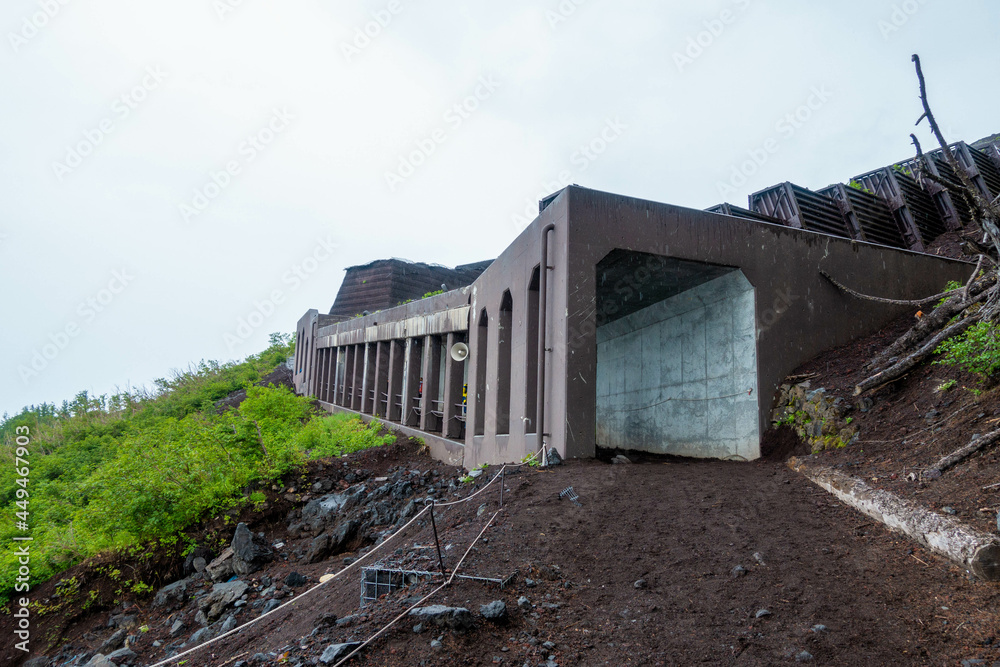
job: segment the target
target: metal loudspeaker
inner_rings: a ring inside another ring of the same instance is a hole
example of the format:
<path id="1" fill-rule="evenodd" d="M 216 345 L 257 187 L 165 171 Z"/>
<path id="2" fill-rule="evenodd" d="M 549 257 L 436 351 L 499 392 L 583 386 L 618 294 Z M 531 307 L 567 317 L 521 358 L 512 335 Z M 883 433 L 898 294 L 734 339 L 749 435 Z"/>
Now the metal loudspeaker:
<path id="1" fill-rule="evenodd" d="M 469 355 L 469 347 L 464 343 L 460 342 L 453 345 L 450 351 L 451 358 L 457 362 L 463 362 Z"/>

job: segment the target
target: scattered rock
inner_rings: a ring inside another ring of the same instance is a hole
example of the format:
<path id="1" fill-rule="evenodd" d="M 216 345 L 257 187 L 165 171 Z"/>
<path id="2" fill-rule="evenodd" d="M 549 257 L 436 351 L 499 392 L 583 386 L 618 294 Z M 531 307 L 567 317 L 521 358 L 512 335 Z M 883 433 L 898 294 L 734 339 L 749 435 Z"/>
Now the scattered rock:
<path id="1" fill-rule="evenodd" d="M 339 627 L 349 627 L 354 624 L 366 620 L 366 616 L 359 614 L 354 614 L 341 618 L 336 621 L 336 625 Z"/>
<path id="2" fill-rule="evenodd" d="M 236 628 L 238 623 L 234 615 L 230 614 L 223 622 L 220 627 L 219 634 L 224 634 Z"/>
<path id="3" fill-rule="evenodd" d="M 630 464 L 633 462 L 627 457 L 619 454 L 615 456 L 612 460 L 612 464 Z"/>
<path id="4" fill-rule="evenodd" d="M 645 579 L 640 578 L 632 584 L 635 589 L 643 589 L 647 588 L 647 583 Z"/>
<path id="5" fill-rule="evenodd" d="M 517 601 L 517 604 L 519 608 L 525 611 L 530 611 L 532 607 L 530 600 L 524 596 L 520 596 Z"/>
<path id="6" fill-rule="evenodd" d="M 285 585 L 295 588 L 296 587 L 300 587 L 306 584 L 308 580 L 305 576 L 293 571 L 285 579 Z"/>
<path id="7" fill-rule="evenodd" d="M 121 628 L 115 632 L 106 640 L 102 644 L 99 651 L 106 651 L 110 652 L 121 647 L 125 640 L 127 635 L 127 628 Z"/>
<path id="8" fill-rule="evenodd" d="M 266 602 L 262 608 L 261 615 L 264 615 L 268 613 L 281 606 L 281 602 L 275 599 L 271 599 Z"/>
<path id="9" fill-rule="evenodd" d="M 506 622 L 508 615 L 506 604 L 501 600 L 496 600 L 485 605 L 480 605 L 480 613 L 483 618 L 498 623 Z"/>
<path id="10" fill-rule="evenodd" d="M 318 620 L 318 625 L 321 627 L 327 627 L 335 625 L 338 619 L 337 615 L 331 612 L 328 612 L 321 615 Z"/>
<path id="11" fill-rule="evenodd" d="M 414 625 L 412 629 L 415 634 L 420 634 L 424 631 L 424 627 L 422 623 L 417 623 L 419 624 Z"/>
<path id="12" fill-rule="evenodd" d="M 563 460 L 558 451 L 553 447 L 548 451 L 547 456 L 547 462 L 548 466 L 557 466 L 562 464 Z"/>
<path id="13" fill-rule="evenodd" d="M 137 654 L 127 647 L 123 647 L 107 655 L 106 659 L 114 663 L 125 662 L 130 662 L 136 658 Z"/>
<path id="14" fill-rule="evenodd" d="M 228 582 L 215 584 L 211 592 L 198 600 L 198 608 L 205 613 L 209 621 L 218 618 L 226 608 L 246 593 L 248 585 L 240 579 Z"/>
<path id="15" fill-rule="evenodd" d="M 813 660 L 813 655 L 808 652 L 804 650 L 795 655 L 796 662 L 809 662 Z"/>
<path id="16" fill-rule="evenodd" d="M 232 558 L 234 554 L 232 547 L 227 547 L 220 555 L 206 566 L 206 572 L 213 581 L 221 581 L 227 579 L 234 574 Z"/>
<path id="17" fill-rule="evenodd" d="M 761 553 L 757 552 L 756 551 L 753 555 L 754 560 L 759 564 L 764 567 L 766 564 L 763 557 Z"/>
<path id="18" fill-rule="evenodd" d="M 153 598 L 152 606 L 156 608 L 184 602 L 188 585 L 191 579 L 182 579 L 160 589 Z"/>
<path id="19" fill-rule="evenodd" d="M 946 506 L 942 508 L 943 512 L 950 515 L 957 515 L 957 511 L 952 507 L 950 506 Z"/>
<path id="20" fill-rule="evenodd" d="M 181 632 L 185 628 L 185 624 L 179 619 L 173 623 L 169 632 L 170 636 L 175 636 Z"/>
<path id="21" fill-rule="evenodd" d="M 773 613 L 766 609 L 760 609 L 755 613 L 755 618 L 759 619 L 769 617 Z"/>
<path id="22" fill-rule="evenodd" d="M 232 568 L 236 574 L 245 575 L 257 571 L 262 568 L 265 563 L 270 562 L 273 558 L 273 551 L 257 536 L 250 532 L 245 523 L 239 523 L 235 531 L 231 546 L 233 550 Z"/>
<path id="23" fill-rule="evenodd" d="M 319 659 L 323 664 L 335 663 L 348 654 L 356 648 L 361 645 L 361 642 L 349 642 L 347 643 L 333 644 L 329 646 L 324 650 Z"/>
<path id="24" fill-rule="evenodd" d="M 410 611 L 409 615 L 424 623 L 431 624 L 441 627 L 446 626 L 454 630 L 463 630 L 473 627 L 473 618 L 468 609 L 459 607 L 449 607 L 442 605 L 432 605 L 432 606 L 417 608 Z"/>
<path id="25" fill-rule="evenodd" d="M 198 630 L 192 634 L 188 641 L 189 644 L 193 645 L 197 645 L 209 640 L 215 636 L 215 630 L 209 626 Z"/>
<path id="26" fill-rule="evenodd" d="M 433 648 L 441 648 L 443 645 L 441 639 L 442 638 L 436 638 L 430 642 L 430 646 Z"/>
<path id="27" fill-rule="evenodd" d="M 105 655 L 98 653 L 91 658 L 85 665 L 85 667 L 118 667 L 113 662 L 108 659 Z"/>
<path id="28" fill-rule="evenodd" d="M 811 631 L 815 633 L 820 633 L 825 632 L 828 630 L 827 626 L 821 624 L 817 624 L 811 627 Z"/>
<path id="29" fill-rule="evenodd" d="M 108 625 L 109 627 L 126 628 L 133 628 L 137 623 L 137 619 L 135 615 L 126 615 L 123 614 L 119 615 L 110 615 Z"/>
<path id="30" fill-rule="evenodd" d="M 49 659 L 43 656 L 39 656 L 30 659 L 23 663 L 21 667 L 48 667 L 49 663 Z"/>
<path id="31" fill-rule="evenodd" d="M 324 533 L 313 539 L 304 557 L 306 563 L 310 564 L 319 562 L 325 559 L 330 554 L 331 546 L 331 538 L 329 534 Z"/>
<path id="32" fill-rule="evenodd" d="M 747 570 L 741 565 L 736 565 L 731 571 L 731 577 L 736 578 L 742 577 L 747 574 Z"/>
<path id="33" fill-rule="evenodd" d="M 196 572 L 201 573 L 205 573 L 208 563 L 205 558 L 198 557 L 192 560 L 192 566 Z"/>

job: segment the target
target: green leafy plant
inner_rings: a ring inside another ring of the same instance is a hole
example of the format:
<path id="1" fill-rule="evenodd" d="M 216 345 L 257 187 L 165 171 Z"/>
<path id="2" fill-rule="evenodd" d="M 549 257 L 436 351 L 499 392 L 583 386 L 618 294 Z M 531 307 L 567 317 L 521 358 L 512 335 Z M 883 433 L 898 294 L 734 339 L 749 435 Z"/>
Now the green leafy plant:
<path id="1" fill-rule="evenodd" d="M 852 178 L 847 185 L 851 188 L 863 192 L 870 194 L 875 194 L 870 190 L 862 183 Z"/>
<path id="2" fill-rule="evenodd" d="M 934 363 L 957 367 L 986 379 L 994 377 L 1000 367 L 1000 339 L 996 325 L 987 321 L 982 321 L 969 328 L 963 333 L 945 341 L 934 351 L 944 356 Z"/>
<path id="3" fill-rule="evenodd" d="M 949 391 L 957 385 L 957 380 L 951 379 L 941 383 L 936 389 L 937 392 L 942 393 Z"/>

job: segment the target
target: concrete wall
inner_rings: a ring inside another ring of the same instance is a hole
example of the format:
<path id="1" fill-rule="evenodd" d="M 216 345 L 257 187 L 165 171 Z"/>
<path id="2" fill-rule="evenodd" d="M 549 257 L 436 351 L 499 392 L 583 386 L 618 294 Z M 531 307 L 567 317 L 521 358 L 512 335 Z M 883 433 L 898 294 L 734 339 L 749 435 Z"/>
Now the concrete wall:
<path id="1" fill-rule="evenodd" d="M 754 289 L 738 269 L 636 312 L 597 328 L 597 407 L 596 444 L 601 447 L 701 457 L 753 459 L 759 457 Z"/>
<path id="2" fill-rule="evenodd" d="M 644 253 L 684 262 L 739 269 L 754 291 L 758 391 L 733 410 L 755 410 L 759 433 L 767 427 L 773 398 L 784 376 L 818 353 L 871 332 L 910 309 L 853 299 L 841 293 L 820 274 L 821 269 L 860 292 L 909 300 L 938 292 L 948 280 L 964 280 L 972 268 L 966 263 L 800 230 L 584 189 L 570 186 L 547 200 L 545 209 L 470 287 L 331 326 L 317 311 L 309 311 L 298 323 L 304 357 L 296 365 L 295 387 L 340 408 L 378 414 L 378 402 L 360 400 L 376 387 L 400 387 L 403 404 L 404 424 L 433 432 L 463 448 L 465 466 L 518 460 L 538 448 L 533 389 L 539 369 L 545 376 L 543 441 L 566 457 L 592 457 L 597 444 L 598 326 L 598 266 L 611 252 Z M 423 352 L 442 342 L 449 348 L 457 341 L 467 342 L 472 353 L 462 366 L 442 354 L 448 386 L 442 406 L 433 405 L 427 392 L 417 397 L 415 368 L 434 372 L 426 377 L 441 378 L 438 365 L 424 366 Z M 461 378 L 466 372 L 470 396 L 466 421 L 455 418 L 461 407 Z M 328 381 L 338 360 L 346 360 L 343 384 Z M 531 292 L 536 269 L 547 278 L 547 289 Z M 393 352 L 406 354 L 403 379 Z M 540 334 L 531 328 L 543 315 L 547 322 Z M 733 439 L 742 441 L 751 431 L 736 428 Z M 639 287 L 637 297 L 644 307 L 649 290 Z M 537 358 L 538 335 L 544 338 L 544 354 Z M 702 428 L 680 424 L 678 433 Z M 549 242 L 547 256 L 541 257 L 544 238 Z M 420 420 L 414 424 L 414 408 L 420 409 Z M 439 406 L 442 414 L 426 417 Z"/>

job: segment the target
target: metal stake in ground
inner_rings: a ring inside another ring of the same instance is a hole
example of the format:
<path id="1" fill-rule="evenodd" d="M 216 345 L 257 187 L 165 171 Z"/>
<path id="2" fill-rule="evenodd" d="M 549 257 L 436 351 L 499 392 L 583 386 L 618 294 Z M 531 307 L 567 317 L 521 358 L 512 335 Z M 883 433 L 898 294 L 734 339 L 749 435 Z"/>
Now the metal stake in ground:
<path id="1" fill-rule="evenodd" d="M 443 562 L 443 558 L 440 546 L 434 515 L 434 503 L 432 500 L 431 505 L 431 511 L 430 513 L 432 526 L 441 572 L 443 577 L 448 577 Z"/>

